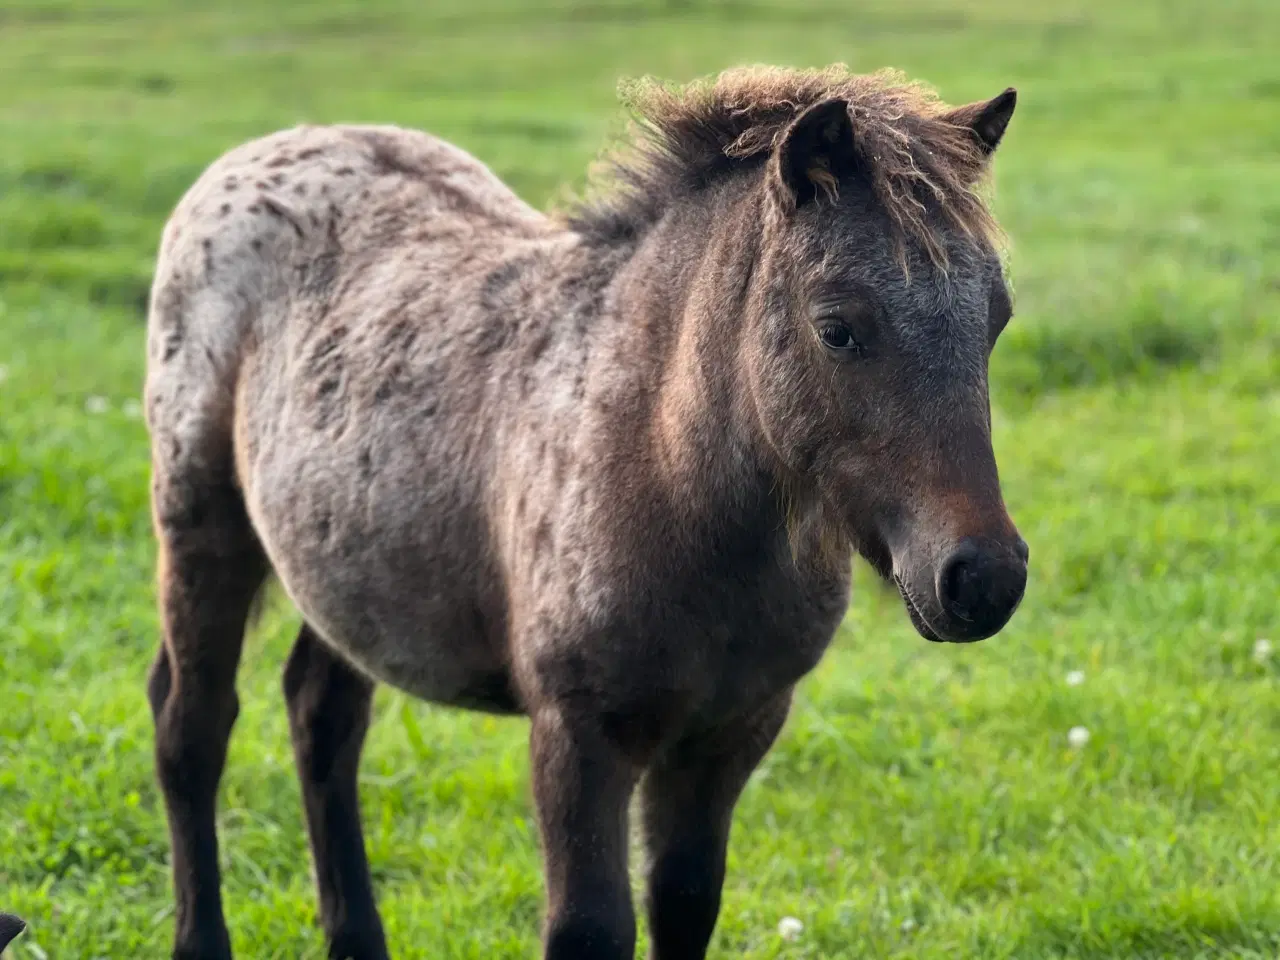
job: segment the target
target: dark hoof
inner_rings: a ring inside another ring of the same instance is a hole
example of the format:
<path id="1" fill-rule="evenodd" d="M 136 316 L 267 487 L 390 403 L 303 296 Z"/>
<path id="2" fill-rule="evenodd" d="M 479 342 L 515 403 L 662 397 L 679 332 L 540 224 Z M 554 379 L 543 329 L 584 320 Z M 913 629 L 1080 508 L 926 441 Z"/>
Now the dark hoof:
<path id="1" fill-rule="evenodd" d="M 334 936 L 329 945 L 328 960 L 390 960 L 381 929 L 373 930 L 364 929 L 356 931 L 344 931 Z"/>
<path id="2" fill-rule="evenodd" d="M 229 944 L 201 945 L 192 945 L 176 946 L 172 954 L 172 960 L 234 960 Z"/>
<path id="3" fill-rule="evenodd" d="M 0 952 L 4 951 L 7 946 L 26 928 L 26 923 L 19 918 L 10 914 L 0 913 Z"/>

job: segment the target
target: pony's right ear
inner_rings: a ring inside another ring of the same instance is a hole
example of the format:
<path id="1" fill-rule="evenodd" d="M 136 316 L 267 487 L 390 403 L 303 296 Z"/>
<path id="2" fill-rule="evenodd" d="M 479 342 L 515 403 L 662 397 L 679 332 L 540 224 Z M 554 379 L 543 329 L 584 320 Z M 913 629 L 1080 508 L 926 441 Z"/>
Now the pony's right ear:
<path id="1" fill-rule="evenodd" d="M 1017 101 L 1016 89 L 1009 87 L 992 99 L 973 103 L 953 109 L 942 115 L 943 120 L 956 126 L 967 128 L 971 131 L 983 156 L 988 158 L 1000 144 L 1015 109 Z"/>
<path id="2" fill-rule="evenodd" d="M 7 946 L 26 928 L 25 922 L 13 915 L 0 913 L 0 952 L 4 951 Z"/>
<path id="3" fill-rule="evenodd" d="M 770 160 L 768 179 L 771 192 L 783 210 L 788 213 L 816 200 L 820 192 L 829 197 L 835 197 L 839 180 L 851 172 L 855 161 L 853 128 L 848 102 L 842 98 L 831 98 L 812 105 L 799 114 L 785 131 Z"/>

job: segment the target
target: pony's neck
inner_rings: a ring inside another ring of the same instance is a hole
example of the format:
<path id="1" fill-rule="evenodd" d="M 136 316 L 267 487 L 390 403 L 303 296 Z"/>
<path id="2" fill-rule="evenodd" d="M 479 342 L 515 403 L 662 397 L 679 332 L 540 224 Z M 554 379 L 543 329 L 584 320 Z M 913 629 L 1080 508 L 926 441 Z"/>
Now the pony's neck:
<path id="1" fill-rule="evenodd" d="M 630 387 L 650 413 L 646 457 L 675 497 L 688 500 L 689 508 L 723 516 L 728 511 L 738 516 L 774 513 L 779 491 L 744 368 L 748 331 L 748 301 L 760 257 L 762 205 L 761 191 L 744 181 L 713 190 L 669 214 L 652 228 L 614 280 L 615 308 L 623 330 L 617 362 L 638 372 Z"/>

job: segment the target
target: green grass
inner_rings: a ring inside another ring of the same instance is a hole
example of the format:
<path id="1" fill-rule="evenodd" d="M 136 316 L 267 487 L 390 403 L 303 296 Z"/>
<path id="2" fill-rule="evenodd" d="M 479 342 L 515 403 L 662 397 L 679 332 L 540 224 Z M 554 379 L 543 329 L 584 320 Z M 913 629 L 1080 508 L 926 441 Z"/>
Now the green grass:
<path id="1" fill-rule="evenodd" d="M 958 103 L 1018 85 L 1021 104 L 998 160 L 998 208 L 1012 238 L 1018 314 L 993 358 L 997 443 L 1008 502 L 1034 552 L 1026 604 L 1005 634 L 975 648 L 932 647 L 913 635 L 898 602 L 864 577 L 836 647 L 801 691 L 791 723 L 740 804 L 724 904 L 715 958 L 1272 958 L 1280 950 L 1280 658 L 1254 661 L 1254 642 L 1280 636 L 1280 22 L 1274 0 L 1072 0 L 1054 5 L 1011 0 L 795 0 L 446 0 L 368 4 L 9 0 L 0 11 L 0 838 L 0 905 L 31 920 L 15 957 L 161 957 L 172 935 L 166 835 L 152 771 L 143 675 L 156 643 L 145 433 L 134 412 L 142 375 L 142 313 L 158 231 L 171 205 L 207 163 L 236 142 L 300 121 L 390 121 L 428 128 L 472 150 L 536 204 L 578 184 L 597 145 L 618 127 L 613 88 L 620 74 L 688 78 L 742 61 L 903 67 Z M 398 957 L 501 958 L 534 956 L 541 889 L 524 754 L 525 724 L 429 708 L 383 690 L 362 773 L 370 851 L 392 947 Z M 297 622 L 276 608 L 245 652 L 238 724 L 220 806 L 228 918 L 240 957 L 322 957 L 277 674 Z M 794 943 L 775 932 L 786 914 L 806 924 Z M 1067 746 L 1074 725 L 1092 732 L 1083 750 Z"/>

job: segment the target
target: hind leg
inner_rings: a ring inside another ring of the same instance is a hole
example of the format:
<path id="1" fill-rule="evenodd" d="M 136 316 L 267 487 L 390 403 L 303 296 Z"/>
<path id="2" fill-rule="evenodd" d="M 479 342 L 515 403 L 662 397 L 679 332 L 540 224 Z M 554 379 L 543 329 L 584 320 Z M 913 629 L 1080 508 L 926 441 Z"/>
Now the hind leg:
<path id="1" fill-rule="evenodd" d="M 369 723 L 374 685 L 328 649 L 304 623 L 285 668 L 283 683 L 319 893 L 321 921 L 328 939 L 330 960 L 386 960 L 388 955 L 382 926 L 377 912 L 368 867 L 358 805 L 357 775 L 360 753 Z"/>
<path id="2" fill-rule="evenodd" d="M 175 477 L 172 471 L 156 470 L 153 505 L 160 551 L 159 590 L 164 642 L 151 671 L 147 692 L 154 718 L 156 767 L 168 817 L 176 908 L 174 957 L 183 960 L 227 960 L 232 954 L 222 911 L 215 818 L 216 792 L 224 764 L 229 737 L 238 712 L 235 678 L 245 627 L 254 598 L 266 574 L 266 562 L 246 516 L 240 496 L 226 477 L 202 475 Z"/>

